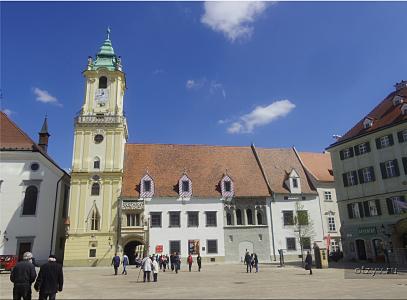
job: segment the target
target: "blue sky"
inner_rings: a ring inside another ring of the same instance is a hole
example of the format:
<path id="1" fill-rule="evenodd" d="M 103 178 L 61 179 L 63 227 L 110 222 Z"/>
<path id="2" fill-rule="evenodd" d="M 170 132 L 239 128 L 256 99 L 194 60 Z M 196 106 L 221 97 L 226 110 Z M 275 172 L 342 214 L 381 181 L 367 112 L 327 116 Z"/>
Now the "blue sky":
<path id="1" fill-rule="evenodd" d="M 111 26 L 111 38 L 116 54 L 121 55 L 128 86 L 125 96 L 125 110 L 129 127 L 129 142 L 228 145 L 249 145 L 253 142 L 257 147 L 290 147 L 294 145 L 301 151 L 321 151 L 333 142 L 332 134 L 343 134 L 389 93 L 395 83 L 407 78 L 407 40 L 404 35 L 407 25 L 407 2 L 291 2 L 239 4 L 234 3 L 174 2 L 69 2 L 53 3 L 1 2 L 1 80 L 2 98 L 1 109 L 8 112 L 14 121 L 35 140 L 46 112 L 49 118 L 50 141 L 49 153 L 64 168 L 71 167 L 73 136 L 73 118 L 83 104 L 84 82 L 81 72 L 85 69 L 88 55 L 95 55 L 104 40 L 107 26 Z"/>

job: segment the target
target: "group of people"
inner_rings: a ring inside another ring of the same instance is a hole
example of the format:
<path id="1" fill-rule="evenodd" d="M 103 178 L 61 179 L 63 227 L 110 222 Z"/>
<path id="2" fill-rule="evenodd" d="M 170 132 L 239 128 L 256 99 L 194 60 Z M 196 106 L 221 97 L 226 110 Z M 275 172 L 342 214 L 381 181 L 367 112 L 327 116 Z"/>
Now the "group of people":
<path id="1" fill-rule="evenodd" d="M 19 300 L 22 298 L 25 300 L 31 300 L 32 294 L 31 286 L 34 282 L 34 288 L 39 294 L 39 300 L 48 299 L 52 300 L 56 298 L 56 293 L 62 291 L 63 287 L 63 276 L 62 265 L 58 264 L 54 255 L 50 255 L 47 262 L 40 267 L 40 270 L 37 277 L 35 266 L 33 263 L 33 258 L 32 253 L 26 251 L 23 255 L 23 260 L 17 263 L 15 267 L 11 270 L 10 279 L 14 284 L 13 291 L 13 300 Z"/>
<path id="2" fill-rule="evenodd" d="M 245 265 L 246 263 L 246 272 L 249 273 L 249 272 L 252 273 L 252 269 L 253 269 L 257 270 L 255 272 L 257 273 L 259 269 L 258 267 L 258 263 L 259 263 L 257 254 L 255 253 L 250 254 L 247 250 L 246 252 L 244 262 Z"/>

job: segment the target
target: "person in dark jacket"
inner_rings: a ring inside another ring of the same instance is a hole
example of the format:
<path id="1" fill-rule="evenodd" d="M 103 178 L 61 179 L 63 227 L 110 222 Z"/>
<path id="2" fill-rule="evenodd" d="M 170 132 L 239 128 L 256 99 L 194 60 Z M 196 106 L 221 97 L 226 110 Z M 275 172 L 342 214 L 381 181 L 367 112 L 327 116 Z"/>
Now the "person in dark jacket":
<path id="1" fill-rule="evenodd" d="M 36 275 L 35 267 L 32 263 L 31 258 L 32 260 L 32 254 L 29 252 L 25 252 L 23 255 L 23 261 L 18 262 L 11 272 L 10 276 L 10 280 L 14 283 L 13 294 L 13 300 L 19 300 L 22 298 L 25 300 L 31 300 L 32 293 L 31 288 L 32 283 L 36 280 Z"/>
<path id="2" fill-rule="evenodd" d="M 249 269 L 251 274 L 252 270 L 252 263 L 251 265 L 252 260 L 250 255 L 249 252 L 246 252 L 245 256 L 245 260 L 246 268 L 247 273 L 249 273 Z"/>
<path id="3" fill-rule="evenodd" d="M 201 269 L 201 260 L 202 260 L 200 255 L 198 252 L 197 260 L 198 268 L 199 273 Z"/>
<path id="4" fill-rule="evenodd" d="M 305 261 L 305 269 L 308 270 L 309 270 L 309 274 L 312 275 L 312 257 L 309 251 L 307 251 L 307 255 Z"/>
<path id="5" fill-rule="evenodd" d="M 115 274 L 113 275 L 117 275 L 119 266 L 120 266 L 120 258 L 117 254 L 116 252 L 114 257 L 113 257 L 111 265 L 113 265 Z"/>
<path id="6" fill-rule="evenodd" d="M 56 262 L 56 257 L 53 255 L 49 255 L 48 262 L 41 266 L 37 279 L 34 285 L 34 289 L 39 292 L 39 300 L 46 300 L 44 299 L 54 300 L 58 291 L 61 292 L 63 288 L 63 275 L 62 266 Z"/>

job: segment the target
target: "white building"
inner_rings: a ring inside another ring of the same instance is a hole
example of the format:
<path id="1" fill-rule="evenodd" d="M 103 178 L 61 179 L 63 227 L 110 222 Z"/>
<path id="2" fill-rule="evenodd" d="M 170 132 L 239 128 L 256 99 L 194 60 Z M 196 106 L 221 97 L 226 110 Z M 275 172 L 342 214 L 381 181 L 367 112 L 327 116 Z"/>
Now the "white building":
<path id="1" fill-rule="evenodd" d="M 30 251 L 39 263 L 46 261 L 50 254 L 55 254 L 61 261 L 63 258 L 65 238 L 63 217 L 67 217 L 70 176 L 56 164 L 47 154 L 48 137 L 47 122 L 46 118 L 40 134 L 38 145 L 1 111 L 0 142 L 0 249 L 0 255 L 18 255 L 21 259 L 23 252 Z"/>

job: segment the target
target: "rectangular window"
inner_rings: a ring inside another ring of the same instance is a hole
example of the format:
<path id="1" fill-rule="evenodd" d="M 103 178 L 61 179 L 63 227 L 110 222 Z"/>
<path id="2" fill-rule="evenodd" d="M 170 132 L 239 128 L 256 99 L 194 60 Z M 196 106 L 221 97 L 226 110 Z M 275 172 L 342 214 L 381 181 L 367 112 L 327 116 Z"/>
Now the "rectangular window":
<path id="1" fill-rule="evenodd" d="M 188 227 L 198 227 L 199 225 L 199 212 L 187 212 L 188 216 Z"/>
<path id="2" fill-rule="evenodd" d="M 143 188 L 144 192 L 151 192 L 151 180 L 144 180 L 143 183 Z"/>
<path id="3" fill-rule="evenodd" d="M 342 159 L 346 159 L 350 158 L 354 156 L 353 149 L 354 148 L 347 148 L 343 150 L 342 151 Z"/>
<path id="4" fill-rule="evenodd" d="M 293 186 L 294 188 L 298 188 L 298 180 L 296 178 L 292 178 Z"/>
<path id="5" fill-rule="evenodd" d="M 356 146 L 355 147 L 355 151 L 356 155 L 362 155 L 366 153 L 370 152 L 370 146 L 369 142 L 365 142 L 365 143 L 360 144 Z"/>
<path id="6" fill-rule="evenodd" d="M 358 170 L 359 180 L 361 184 L 375 181 L 374 167 L 368 167 L 366 168 L 360 169 Z"/>
<path id="7" fill-rule="evenodd" d="M 206 226 L 209 227 L 216 227 L 217 225 L 217 218 L 216 211 L 212 212 L 206 212 Z"/>
<path id="8" fill-rule="evenodd" d="M 150 220 L 151 224 L 150 227 L 159 227 L 163 226 L 161 224 L 161 212 L 151 212 L 150 214 L 151 222 Z"/>
<path id="9" fill-rule="evenodd" d="M 380 165 L 382 176 L 383 179 L 395 177 L 401 176 L 400 175 L 397 158 L 396 160 L 390 160 L 383 163 L 380 163 Z"/>
<path id="10" fill-rule="evenodd" d="M 169 227 L 180 227 L 180 212 L 169 212 Z"/>
<path id="11" fill-rule="evenodd" d="M 182 192 L 189 192 L 189 181 L 187 180 L 183 180 L 182 183 Z"/>
<path id="12" fill-rule="evenodd" d="M 300 210 L 298 211 L 297 212 L 298 224 L 301 225 L 307 225 L 309 224 L 308 215 L 307 211 L 305 210 Z"/>
<path id="13" fill-rule="evenodd" d="M 379 215 L 378 213 L 378 209 L 376 205 L 376 202 L 374 201 L 368 201 L 369 215 L 371 216 L 375 216 Z"/>
<path id="14" fill-rule="evenodd" d="M 335 219 L 334 216 L 329 216 L 328 219 L 328 228 L 330 232 L 332 232 L 336 231 Z"/>
<path id="15" fill-rule="evenodd" d="M 407 212 L 407 204 L 404 196 L 393 196 L 395 197 L 388 198 L 386 199 L 388 211 L 389 215 L 400 214 Z"/>
<path id="16" fill-rule="evenodd" d="M 231 182 L 229 181 L 224 181 L 224 184 L 225 192 L 231 192 Z"/>
<path id="17" fill-rule="evenodd" d="M 376 139 L 376 145 L 377 149 L 380 149 L 388 147 L 393 145 L 394 143 L 392 134 L 388 134 L 390 135 L 383 136 Z"/>
<path id="18" fill-rule="evenodd" d="M 171 254 L 175 252 L 179 254 L 181 254 L 181 252 L 180 241 L 178 240 L 174 241 L 169 241 L 170 251 Z"/>
<path id="19" fill-rule="evenodd" d="M 217 244 L 217 240 L 207 240 L 207 253 L 210 254 L 214 254 L 218 253 Z"/>
<path id="20" fill-rule="evenodd" d="M 283 211 L 283 217 L 284 225 L 294 225 L 293 211 Z"/>
<path id="21" fill-rule="evenodd" d="M 352 203 L 351 205 L 354 219 L 355 218 L 360 218 L 359 203 Z"/>
<path id="22" fill-rule="evenodd" d="M 325 191 L 324 193 L 324 197 L 325 201 L 332 201 L 332 195 L 331 191 Z"/>
<path id="23" fill-rule="evenodd" d="M 95 160 L 94 163 L 94 169 L 100 169 L 100 160 Z"/>
<path id="24" fill-rule="evenodd" d="M 287 250 L 296 250 L 296 239 L 294 238 L 286 238 Z"/>
<path id="25" fill-rule="evenodd" d="M 89 249 L 89 257 L 91 258 L 95 258 L 96 256 L 96 249 Z"/>
<path id="26" fill-rule="evenodd" d="M 127 226 L 135 226 L 136 218 L 135 214 L 128 214 L 126 215 L 127 219 Z"/>
<path id="27" fill-rule="evenodd" d="M 355 177 L 354 172 L 350 172 L 346 173 L 348 185 L 351 186 L 356 185 L 356 175 Z"/>
<path id="28" fill-rule="evenodd" d="M 310 237 L 302 237 L 302 243 L 303 249 L 308 250 L 312 249 L 311 248 L 311 241 Z"/>
<path id="29" fill-rule="evenodd" d="M 397 133 L 399 143 L 407 142 L 407 129 L 404 130 Z"/>

